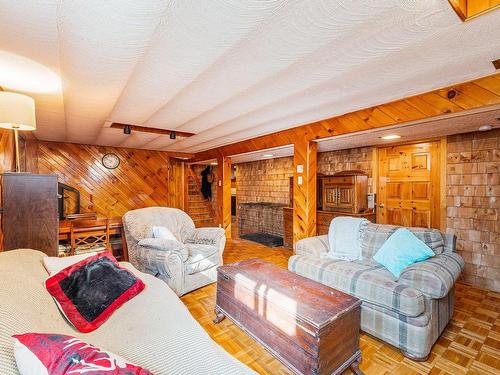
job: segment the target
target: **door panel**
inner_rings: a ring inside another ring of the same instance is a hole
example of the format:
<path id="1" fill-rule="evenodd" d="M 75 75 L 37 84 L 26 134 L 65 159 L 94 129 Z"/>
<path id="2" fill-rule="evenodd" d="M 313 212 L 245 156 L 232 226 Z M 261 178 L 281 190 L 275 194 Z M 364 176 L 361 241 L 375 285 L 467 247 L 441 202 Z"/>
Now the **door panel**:
<path id="1" fill-rule="evenodd" d="M 379 149 L 379 170 L 377 222 L 381 223 L 407 226 L 439 228 L 440 222 L 439 197 L 440 187 L 439 173 L 440 167 L 440 142 L 427 142 L 418 144 L 402 145 Z"/>

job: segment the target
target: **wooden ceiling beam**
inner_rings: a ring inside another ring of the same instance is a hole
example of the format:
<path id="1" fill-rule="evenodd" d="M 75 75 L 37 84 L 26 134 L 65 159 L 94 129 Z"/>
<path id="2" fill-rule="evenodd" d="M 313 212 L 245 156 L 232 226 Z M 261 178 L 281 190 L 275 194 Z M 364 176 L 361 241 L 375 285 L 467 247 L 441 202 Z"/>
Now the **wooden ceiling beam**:
<path id="1" fill-rule="evenodd" d="M 113 122 L 110 127 L 123 130 L 128 125 L 132 131 L 144 132 L 162 135 L 166 135 L 170 136 L 170 134 L 175 133 L 176 137 L 181 137 L 186 138 L 195 135 L 194 133 L 185 132 L 173 130 L 164 129 L 148 127 L 141 126 L 121 123 L 117 123 Z"/>
<path id="2" fill-rule="evenodd" d="M 479 16 L 486 13 L 500 8 L 500 3 L 496 0 L 448 0 L 451 6 L 457 14 L 462 21 L 467 21 L 471 19 Z"/>
<path id="3" fill-rule="evenodd" d="M 223 156 L 230 156 L 282 146 L 293 144 L 302 139 L 309 141 L 345 134 L 426 119 L 430 118 L 500 103 L 500 74 L 493 75 L 468 82 L 455 85 L 369 108 L 360 110 L 312 123 L 242 141 L 196 153 L 194 158 L 189 161 L 194 162 L 213 159 Z"/>

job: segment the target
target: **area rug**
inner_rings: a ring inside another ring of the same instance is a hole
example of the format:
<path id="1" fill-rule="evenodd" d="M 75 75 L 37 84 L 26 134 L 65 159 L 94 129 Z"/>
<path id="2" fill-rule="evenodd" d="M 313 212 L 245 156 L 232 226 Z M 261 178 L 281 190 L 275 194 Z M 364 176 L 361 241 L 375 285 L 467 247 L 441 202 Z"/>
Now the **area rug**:
<path id="1" fill-rule="evenodd" d="M 273 235 L 259 232 L 260 233 L 253 233 L 241 235 L 240 238 L 258 243 L 270 247 L 278 247 L 283 246 L 283 238 L 278 236 Z"/>

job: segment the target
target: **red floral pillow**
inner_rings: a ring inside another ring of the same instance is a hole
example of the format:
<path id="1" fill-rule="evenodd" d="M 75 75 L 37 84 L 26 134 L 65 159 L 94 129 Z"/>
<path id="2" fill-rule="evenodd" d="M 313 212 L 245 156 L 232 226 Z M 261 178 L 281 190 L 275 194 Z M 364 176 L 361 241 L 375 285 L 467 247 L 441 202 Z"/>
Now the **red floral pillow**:
<path id="1" fill-rule="evenodd" d="M 23 375 L 37 375 L 42 374 L 57 375 L 74 374 L 97 375 L 153 375 L 149 371 L 127 362 L 119 356 L 95 347 L 71 336 L 55 334 L 27 333 L 19 335 L 14 335 L 14 353 L 19 372 Z"/>
<path id="2" fill-rule="evenodd" d="M 106 321 L 112 314 L 116 310 L 129 300 L 141 292 L 145 286 L 143 282 L 125 268 L 120 267 L 115 258 L 109 253 L 100 253 L 76 263 L 49 277 L 45 282 L 46 289 L 52 295 L 62 312 L 70 323 L 81 332 L 90 332 L 96 329 Z"/>

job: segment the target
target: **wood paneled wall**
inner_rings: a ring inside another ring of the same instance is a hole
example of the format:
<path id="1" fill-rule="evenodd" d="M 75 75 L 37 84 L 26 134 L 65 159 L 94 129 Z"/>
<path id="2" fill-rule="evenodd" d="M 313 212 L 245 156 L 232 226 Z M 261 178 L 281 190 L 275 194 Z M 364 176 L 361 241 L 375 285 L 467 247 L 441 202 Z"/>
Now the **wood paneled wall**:
<path id="1" fill-rule="evenodd" d="M 449 114 L 496 104 L 500 104 L 500 72 L 493 75 L 468 82 L 451 86 L 384 104 L 379 105 L 308 124 L 215 148 L 198 153 L 189 162 L 209 160 L 223 156 L 229 156 L 286 145 L 294 144 L 298 141 L 319 139 L 359 131 L 372 129 Z"/>
<path id="2" fill-rule="evenodd" d="M 11 171 L 14 171 L 15 165 L 14 146 L 14 142 L 13 131 L 6 129 L 0 129 L 0 173 Z"/>
<path id="3" fill-rule="evenodd" d="M 14 143 L 13 131 L 5 129 L 0 129 L 0 173 L 11 171 L 14 171 L 15 166 Z M 0 229 L 0 251 L 4 250 L 3 249 L 3 234 L 1 226 Z M 1 195 L 1 184 L 0 186 L 0 197 Z"/>
<path id="4" fill-rule="evenodd" d="M 98 216 L 105 217 L 121 216 L 126 212 L 133 209 L 151 206 L 165 206 L 183 208 L 183 194 L 184 190 L 183 163 L 175 159 L 170 158 L 168 154 L 164 152 L 63 143 L 45 142 L 39 142 L 37 153 L 39 173 L 54 173 L 58 175 L 58 181 L 79 189 L 81 196 L 81 212 L 95 211 Z M 114 170 L 107 169 L 102 165 L 101 158 L 106 153 L 114 153 L 120 157 L 120 165 Z"/>

